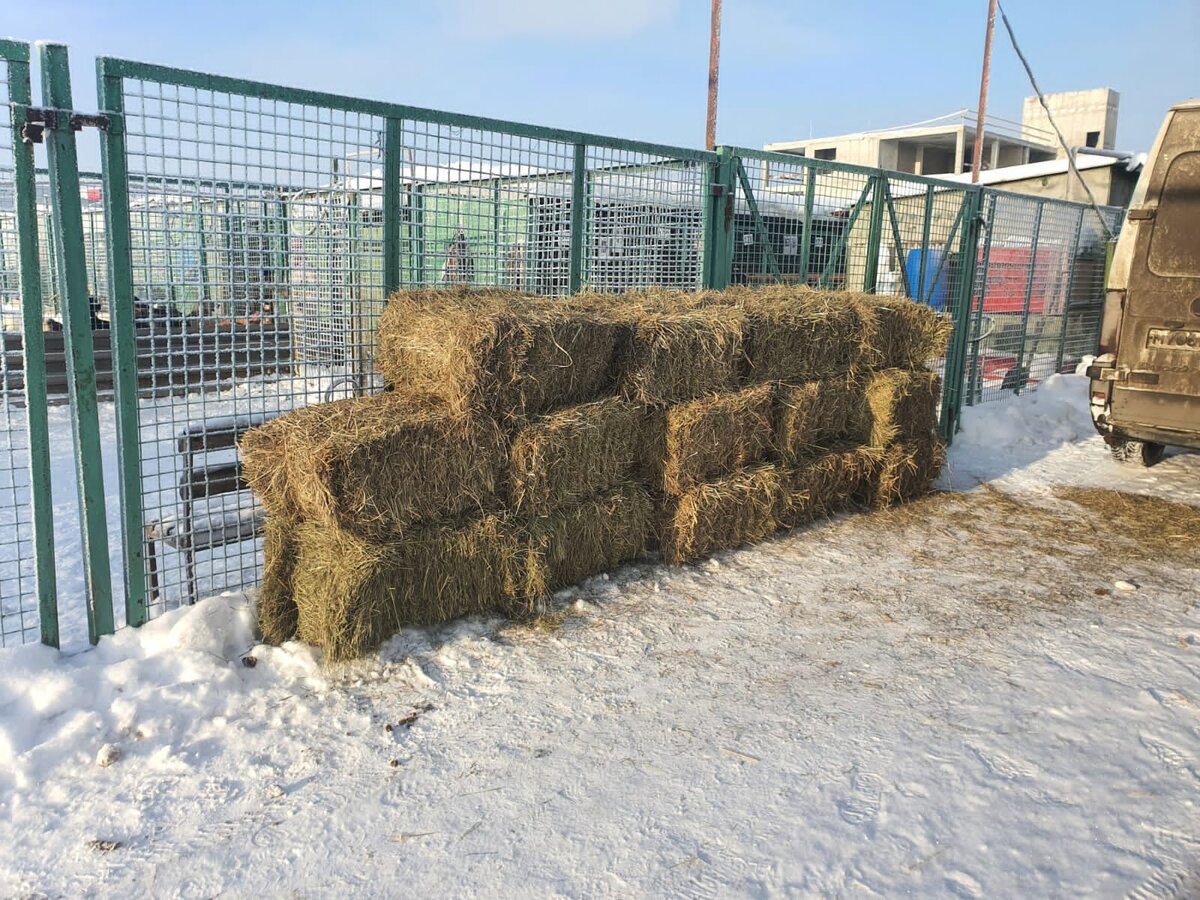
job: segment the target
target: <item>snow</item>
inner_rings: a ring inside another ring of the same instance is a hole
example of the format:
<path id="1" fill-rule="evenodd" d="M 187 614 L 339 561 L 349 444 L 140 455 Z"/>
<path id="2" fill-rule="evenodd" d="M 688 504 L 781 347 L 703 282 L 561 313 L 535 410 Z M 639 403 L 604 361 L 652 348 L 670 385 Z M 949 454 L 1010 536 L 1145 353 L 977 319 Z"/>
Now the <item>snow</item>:
<path id="1" fill-rule="evenodd" d="M 483 618 L 397 634 L 375 658 L 330 670 L 305 646 L 263 647 L 252 639 L 252 595 L 220 595 L 72 653 L 31 645 L 0 656 L 0 895 L 368 895 L 725 895 L 1190 896 L 1200 892 L 1200 567 L 1096 550 L 1068 540 L 1080 511 L 1051 496 L 1054 484 L 1100 484 L 1200 504 L 1200 455 L 1176 453 L 1150 471 L 1113 464 L 1087 420 L 1084 379 L 1056 376 L 1029 395 L 969 409 L 942 485 L 957 491 L 918 516 L 851 516 L 683 568 L 636 564 L 562 594 L 558 616 L 532 627 Z M 987 504 L 981 482 L 1034 505 L 1064 526 L 1039 533 Z"/>

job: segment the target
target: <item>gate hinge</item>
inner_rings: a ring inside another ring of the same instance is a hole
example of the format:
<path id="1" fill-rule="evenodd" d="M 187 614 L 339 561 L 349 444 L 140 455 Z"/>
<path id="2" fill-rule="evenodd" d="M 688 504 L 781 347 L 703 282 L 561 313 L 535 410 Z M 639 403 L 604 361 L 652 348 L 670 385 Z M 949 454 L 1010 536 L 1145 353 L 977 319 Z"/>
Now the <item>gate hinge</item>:
<path id="1" fill-rule="evenodd" d="M 720 197 L 724 195 L 726 190 L 725 185 L 718 183 L 710 183 L 710 196 L 715 197 Z"/>
<path id="2" fill-rule="evenodd" d="M 87 114 L 49 108 L 25 107 L 25 122 L 21 130 L 22 140 L 26 143 L 43 143 L 45 129 L 57 130 L 63 123 L 73 131 L 79 131 L 86 127 L 95 128 L 107 131 L 110 126 L 110 117 L 106 114 Z"/>

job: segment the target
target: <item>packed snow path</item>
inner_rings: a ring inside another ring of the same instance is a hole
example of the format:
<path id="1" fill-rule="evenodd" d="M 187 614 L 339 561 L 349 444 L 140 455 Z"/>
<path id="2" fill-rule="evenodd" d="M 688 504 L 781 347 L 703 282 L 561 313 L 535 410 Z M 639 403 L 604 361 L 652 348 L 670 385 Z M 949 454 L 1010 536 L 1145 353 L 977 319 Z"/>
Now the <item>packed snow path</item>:
<path id="1" fill-rule="evenodd" d="M 1094 483 L 1192 503 L 1200 502 L 1200 455 L 1175 454 L 1149 472 L 1112 465 L 1087 429 L 1079 380 L 1061 378 L 1017 404 L 972 410 L 943 482 L 957 491 L 886 513 L 845 518 L 692 567 L 632 566 L 565 596 L 559 614 L 533 627 L 481 620 L 399 634 L 376 659 L 326 673 L 304 647 L 254 647 L 250 598 L 217 597 L 67 657 L 33 646 L 0 657 L 0 894 L 298 895 L 774 895 L 1195 896 L 1200 883 L 1200 558 L 1151 554 L 1090 520 L 1085 509 L 1053 493 L 1055 484 Z"/>

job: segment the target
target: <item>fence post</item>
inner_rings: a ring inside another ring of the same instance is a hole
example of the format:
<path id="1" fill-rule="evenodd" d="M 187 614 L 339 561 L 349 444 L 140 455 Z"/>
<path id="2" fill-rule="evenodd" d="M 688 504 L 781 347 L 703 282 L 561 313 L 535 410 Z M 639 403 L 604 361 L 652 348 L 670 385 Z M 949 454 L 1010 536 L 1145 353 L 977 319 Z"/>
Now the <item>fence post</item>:
<path id="1" fill-rule="evenodd" d="M 124 125 L 122 79 L 106 73 L 104 60 L 97 63 L 98 93 L 102 112 L 109 116 L 109 128 L 101 134 L 103 191 L 108 249 L 110 308 L 117 432 L 118 474 L 124 566 L 125 612 L 127 625 L 138 627 L 148 619 L 146 590 L 144 533 L 138 412 L 138 354 L 133 293 L 132 262 L 130 244 L 130 218 Z M 208 255 L 206 250 L 203 257 L 205 288 L 200 301 L 202 305 L 211 299 Z M 215 199 L 212 214 L 214 228 L 219 223 Z M 199 233 L 204 234 L 203 210 Z"/>
<path id="2" fill-rule="evenodd" d="M 965 404 L 973 407 L 977 394 L 981 393 L 979 365 L 980 346 L 981 342 L 980 338 L 987 294 L 987 282 L 998 195 L 985 189 L 981 194 L 981 203 L 988 200 L 988 209 L 982 253 L 982 266 L 978 280 L 979 288 L 979 300 L 978 307 L 973 316 L 971 328 L 971 360 L 967 375 L 968 380 Z"/>
<path id="3" fill-rule="evenodd" d="M 52 125 L 45 130 L 50 184 L 51 208 L 55 223 L 54 251 L 58 258 L 69 393 L 72 413 L 73 445 L 79 490 L 79 508 L 84 554 L 89 636 L 94 644 L 102 634 L 112 634 L 114 627 L 101 446 L 98 419 L 94 357 L 75 138 L 70 117 L 72 102 L 67 50 L 63 45 L 39 43 L 44 103 L 56 113 Z"/>
<path id="4" fill-rule="evenodd" d="M 812 230 L 815 200 L 816 180 L 816 169 L 808 165 L 805 176 L 804 205 L 799 266 L 802 283 L 807 286 L 809 282 L 811 258 L 811 253 L 813 242 Z"/>
<path id="5" fill-rule="evenodd" d="M 872 207 L 869 222 L 867 248 L 864 269 L 863 292 L 875 294 L 877 282 L 879 257 L 882 241 L 882 233 L 884 206 L 884 191 L 887 175 L 882 171 L 870 177 L 873 183 L 872 196 Z"/>
<path id="6" fill-rule="evenodd" d="M 383 177 L 383 294 L 385 299 L 401 287 L 401 241 L 400 237 L 401 223 L 401 164 L 403 135 L 402 120 L 390 116 L 386 122 L 383 153 L 384 172 Z"/>
<path id="7" fill-rule="evenodd" d="M 59 647 L 59 636 L 54 545 L 52 487 L 51 483 L 41 275 L 39 265 L 36 187 L 32 146 L 24 143 L 20 138 L 31 96 L 28 45 L 22 44 L 5 47 L 12 52 L 8 62 L 17 230 L 22 311 L 24 368 L 23 372 L 26 407 L 26 425 L 29 443 L 30 489 L 36 590 L 38 602 L 41 640 L 46 645 Z"/>
<path id="8" fill-rule="evenodd" d="M 1021 323 L 1021 336 L 1015 368 L 1017 376 L 1013 394 L 1019 395 L 1027 379 L 1023 374 L 1025 361 L 1032 293 L 1037 269 L 1037 252 L 1044 209 L 1044 201 L 1038 201 L 1031 238 L 1029 270 L 1027 275 Z M 1043 307 L 1043 323 L 1045 312 Z"/>
<path id="9" fill-rule="evenodd" d="M 587 177 L 587 146 L 582 143 L 575 143 L 574 148 L 572 175 L 572 196 L 570 214 L 569 275 L 568 293 L 573 294 L 580 292 L 583 281 L 584 232 L 585 228 L 587 199 L 586 195 Z"/>
<path id="10" fill-rule="evenodd" d="M 946 443 L 951 443 L 960 421 L 965 375 L 966 346 L 969 341 L 976 258 L 979 238 L 981 190 L 977 188 L 964 193 L 958 253 L 959 259 L 959 274 L 952 312 L 954 326 L 945 366 L 942 407 L 938 431 Z"/>
<path id="11" fill-rule="evenodd" d="M 733 244 L 736 201 L 736 169 L 738 158 L 730 147 L 717 147 L 718 162 L 710 168 L 711 179 L 706 200 L 708 225 L 705 243 L 709 287 L 719 290 L 728 287 L 732 279 Z"/>
<path id="12" fill-rule="evenodd" d="M 1081 206 L 1078 211 L 1079 214 L 1069 261 L 1070 267 L 1065 292 L 1057 351 L 1056 356 L 1055 373 L 1060 375 L 1064 359 L 1071 300 L 1074 288 L 1076 271 L 1079 257 L 1079 250 L 1086 208 Z"/>

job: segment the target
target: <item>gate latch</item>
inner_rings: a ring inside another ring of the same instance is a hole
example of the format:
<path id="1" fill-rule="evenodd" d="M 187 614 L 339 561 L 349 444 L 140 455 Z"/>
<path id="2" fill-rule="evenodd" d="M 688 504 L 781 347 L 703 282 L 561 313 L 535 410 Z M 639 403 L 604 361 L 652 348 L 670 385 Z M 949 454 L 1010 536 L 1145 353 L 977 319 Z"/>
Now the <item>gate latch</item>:
<path id="1" fill-rule="evenodd" d="M 110 126 L 110 117 L 105 114 L 86 114 L 48 108 L 26 107 L 26 123 L 22 126 L 21 135 L 24 142 L 30 144 L 43 143 L 45 129 L 58 129 L 60 121 L 65 121 L 73 131 L 79 131 L 86 127 L 96 128 L 107 131 Z"/>

